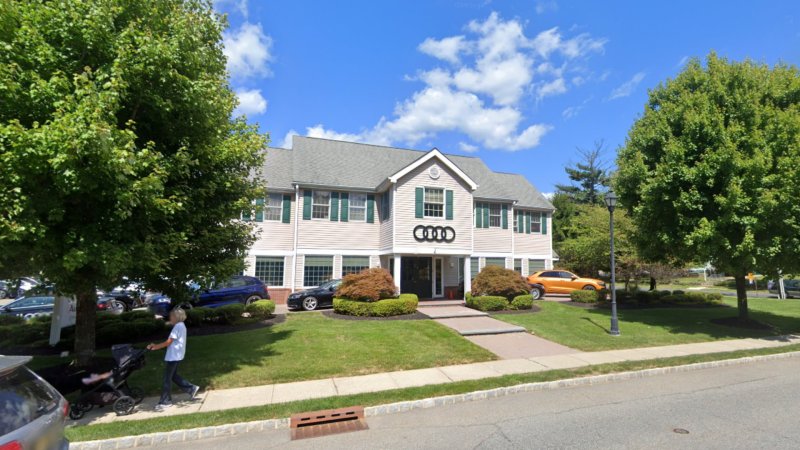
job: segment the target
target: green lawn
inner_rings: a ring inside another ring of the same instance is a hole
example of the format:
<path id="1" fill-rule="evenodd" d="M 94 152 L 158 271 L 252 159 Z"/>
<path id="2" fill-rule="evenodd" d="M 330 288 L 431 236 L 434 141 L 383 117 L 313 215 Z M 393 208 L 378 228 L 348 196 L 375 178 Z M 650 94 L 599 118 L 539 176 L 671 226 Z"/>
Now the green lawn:
<path id="1" fill-rule="evenodd" d="M 579 350 L 590 351 L 669 345 L 725 339 L 733 339 L 791 333 L 800 331 L 800 300 L 749 299 L 751 318 L 773 326 L 774 330 L 752 330 L 735 328 L 711 323 L 710 319 L 736 316 L 735 299 L 725 298 L 726 307 L 698 308 L 662 308 L 618 310 L 621 336 L 613 337 L 607 333 L 610 321 L 610 309 L 585 309 L 553 302 L 536 302 L 542 311 L 536 313 L 513 315 L 494 315 L 497 319 L 522 326 L 539 336 Z"/>
<path id="2" fill-rule="evenodd" d="M 335 376 L 346 376 L 492 360 L 496 358 L 493 354 L 473 344 L 453 331 L 430 320 L 400 321 L 350 321 L 330 319 L 319 313 L 290 315 L 284 323 L 262 329 L 218 335 L 192 337 L 190 327 L 186 358 L 178 371 L 192 382 L 207 388 L 220 389 L 325 378 Z M 164 351 L 148 354 L 147 365 L 129 378 L 131 386 L 140 386 L 149 394 L 157 394 L 160 390 Z M 34 366 L 51 364 L 55 358 L 45 358 Z"/>

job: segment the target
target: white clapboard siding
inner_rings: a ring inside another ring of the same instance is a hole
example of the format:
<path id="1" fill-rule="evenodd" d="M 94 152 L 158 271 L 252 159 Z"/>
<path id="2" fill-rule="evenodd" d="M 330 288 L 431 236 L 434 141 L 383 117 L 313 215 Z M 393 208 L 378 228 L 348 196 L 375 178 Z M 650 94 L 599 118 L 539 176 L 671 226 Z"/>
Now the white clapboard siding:
<path id="1" fill-rule="evenodd" d="M 360 250 L 375 250 L 379 248 L 380 230 L 379 215 L 376 207 L 374 214 L 374 223 L 368 223 L 364 221 L 352 221 L 344 222 L 327 219 L 320 219 L 302 220 L 302 211 L 299 222 L 298 239 L 298 249 L 311 249 L 330 250 L 337 249 Z M 304 202 L 301 194 L 300 204 Z"/>
<path id="2" fill-rule="evenodd" d="M 460 178 L 434 157 L 398 181 L 395 202 L 395 215 L 393 219 L 397 221 L 395 228 L 395 245 L 400 248 L 407 249 L 418 249 L 423 252 L 434 246 L 439 249 L 452 249 L 467 250 L 471 249 L 472 225 L 472 193 L 470 189 Z M 443 218 L 415 218 L 415 196 L 417 187 L 441 188 L 453 191 L 453 220 L 447 220 Z M 451 226 L 456 232 L 456 239 L 450 243 L 440 243 L 418 242 L 413 238 L 413 229 L 418 225 Z M 436 164 L 440 170 L 440 175 L 438 179 L 431 178 L 428 173 L 429 169 Z"/>
<path id="3" fill-rule="evenodd" d="M 528 234 L 522 233 L 515 233 L 514 238 L 514 253 L 524 255 L 550 255 L 551 251 L 552 227 L 552 219 L 548 216 L 547 223 L 547 234 L 535 233 Z"/>
<path id="4" fill-rule="evenodd" d="M 273 221 L 253 222 L 258 233 L 258 237 L 251 250 L 278 251 L 293 251 L 295 222 L 297 217 L 295 203 L 293 193 L 290 211 L 290 223 L 284 223 L 281 221 Z"/>
<path id="5" fill-rule="evenodd" d="M 379 249 L 391 249 L 393 242 L 392 237 L 394 216 L 392 214 L 390 218 L 381 222 L 380 226 Z M 378 194 L 376 196 L 376 220 L 379 220 L 380 216 L 380 211 L 382 211 L 382 205 Z"/>

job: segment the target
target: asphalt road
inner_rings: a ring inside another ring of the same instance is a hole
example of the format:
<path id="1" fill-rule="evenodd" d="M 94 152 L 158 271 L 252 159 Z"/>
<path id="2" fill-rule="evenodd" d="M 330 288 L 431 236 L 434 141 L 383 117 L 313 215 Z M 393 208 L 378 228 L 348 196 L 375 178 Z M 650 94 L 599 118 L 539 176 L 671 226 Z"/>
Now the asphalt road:
<path id="1" fill-rule="evenodd" d="M 291 442 L 288 429 L 158 447 L 175 450 L 296 448 L 301 449 L 361 449 L 412 448 L 417 449 L 606 448 L 694 448 L 711 449 L 800 448 L 800 358 L 789 359 L 661 376 L 589 386 L 530 393 L 399 414 L 368 418 L 369 430 Z M 674 429 L 685 429 L 689 434 L 680 434 Z"/>

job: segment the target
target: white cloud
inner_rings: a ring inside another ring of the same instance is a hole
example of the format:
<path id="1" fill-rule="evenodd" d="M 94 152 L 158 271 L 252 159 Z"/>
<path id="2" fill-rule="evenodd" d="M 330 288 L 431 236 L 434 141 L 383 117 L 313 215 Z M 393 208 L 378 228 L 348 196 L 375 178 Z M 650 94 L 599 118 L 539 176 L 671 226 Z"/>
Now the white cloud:
<path id="1" fill-rule="evenodd" d="M 630 96 L 634 90 L 645 77 L 645 72 L 637 72 L 632 78 L 616 88 L 611 92 L 609 99 L 610 100 L 626 97 Z"/>
<path id="2" fill-rule="evenodd" d="M 423 53 L 428 54 L 436 58 L 456 64 L 459 63 L 459 54 L 467 48 L 464 40 L 464 36 L 454 36 L 437 40 L 429 37 L 417 47 Z"/>
<path id="3" fill-rule="evenodd" d="M 228 70 L 233 78 L 240 79 L 272 75 L 268 64 L 274 59 L 271 53 L 272 47 L 272 38 L 264 33 L 260 24 L 245 22 L 236 31 L 223 33 L 223 51 L 228 61 Z"/>
<path id="4" fill-rule="evenodd" d="M 676 65 L 676 68 L 683 68 L 688 61 L 689 60 L 689 56 L 683 56 Z"/>
<path id="5" fill-rule="evenodd" d="M 250 90 L 237 90 L 236 94 L 240 103 L 234 111 L 234 117 L 243 114 L 260 114 L 265 112 L 267 108 L 267 100 L 262 95 L 260 89 L 254 89 Z"/>
<path id="6" fill-rule="evenodd" d="M 280 148 L 291 149 L 292 147 L 292 140 L 293 136 L 299 135 L 299 134 L 296 130 L 292 129 L 291 130 L 287 132 L 280 146 Z"/>
<path id="7" fill-rule="evenodd" d="M 248 16 L 248 0 L 214 0 L 213 4 L 216 9 L 224 9 L 228 5 L 232 6 L 231 7 L 245 18 L 249 17 Z"/>
<path id="8" fill-rule="evenodd" d="M 536 2 L 535 10 L 537 14 L 543 14 L 547 12 L 554 12 L 558 11 L 558 4 L 554 1 L 548 1 L 540 0 Z"/>
<path id="9" fill-rule="evenodd" d="M 460 142 L 459 147 L 466 152 L 481 148 L 515 151 L 536 147 L 544 135 L 553 128 L 548 124 L 534 123 L 525 117 L 522 111 L 530 96 L 540 98 L 567 93 L 568 87 L 563 75 L 575 63 L 603 50 L 606 40 L 591 38 L 587 33 L 566 39 L 556 27 L 546 30 L 531 38 L 527 37 L 519 20 L 504 20 L 496 13 L 491 13 L 485 21 L 471 21 L 466 27 L 467 34 L 437 39 L 428 37 L 419 47 L 420 51 L 449 64 L 420 72 L 407 80 L 424 83 L 422 87 L 409 97 L 396 105 L 391 117 L 382 117 L 373 127 L 357 133 L 343 133 L 328 129 L 321 124 L 305 129 L 310 136 L 392 145 L 396 143 L 414 144 L 432 139 L 440 132 L 458 132 L 466 136 L 473 143 Z"/>
<path id="10" fill-rule="evenodd" d="M 567 108 L 562 111 L 562 116 L 566 121 L 578 115 L 582 109 L 584 109 L 587 104 L 594 98 L 591 96 L 586 99 L 579 105 L 571 106 Z"/>
<path id="11" fill-rule="evenodd" d="M 459 148 L 463 151 L 469 153 L 473 153 L 478 151 L 478 147 L 474 145 L 464 142 L 459 142 Z"/>

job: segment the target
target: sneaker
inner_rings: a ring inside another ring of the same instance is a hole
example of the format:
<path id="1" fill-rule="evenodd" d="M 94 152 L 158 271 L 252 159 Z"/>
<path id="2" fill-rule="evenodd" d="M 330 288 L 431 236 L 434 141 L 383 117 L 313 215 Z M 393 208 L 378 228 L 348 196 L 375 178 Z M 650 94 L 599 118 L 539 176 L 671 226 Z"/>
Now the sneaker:
<path id="1" fill-rule="evenodd" d="M 172 403 L 160 403 L 155 406 L 155 411 L 163 411 L 172 406 L 173 406 Z"/>
<path id="2" fill-rule="evenodd" d="M 200 389 L 200 387 L 196 385 L 191 389 L 191 392 L 189 393 L 190 399 L 194 399 L 196 396 Z"/>

